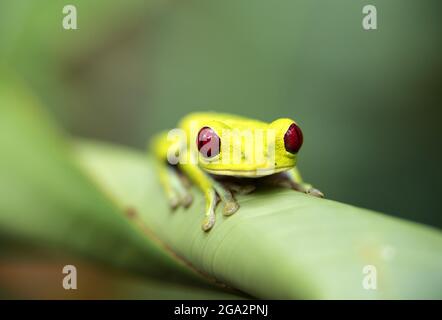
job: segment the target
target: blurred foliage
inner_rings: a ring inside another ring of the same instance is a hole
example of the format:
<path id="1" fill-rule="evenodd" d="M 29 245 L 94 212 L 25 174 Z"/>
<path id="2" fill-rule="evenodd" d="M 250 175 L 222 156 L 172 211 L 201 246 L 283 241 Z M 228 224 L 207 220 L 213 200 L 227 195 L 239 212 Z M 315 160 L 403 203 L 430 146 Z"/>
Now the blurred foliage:
<path id="1" fill-rule="evenodd" d="M 93 299 L 224 299 L 241 299 L 242 297 L 230 292 L 223 291 L 215 287 L 202 287 L 197 285 L 170 281 L 166 278 L 159 278 L 145 277 L 100 265 L 94 264 L 89 261 L 63 253 L 32 248 L 25 246 L 9 245 L 8 248 L 1 248 L 0 259 L 0 299 Z M 61 271 L 67 262 L 77 267 L 78 273 L 78 290 L 66 290 L 60 285 L 64 276 Z"/>
<path id="2" fill-rule="evenodd" d="M 181 116 L 195 110 L 212 110 L 236 113 L 269 121 L 282 116 L 292 117 L 300 123 L 305 135 L 305 143 L 300 155 L 300 166 L 306 179 L 322 189 L 329 198 L 365 207 L 442 228 L 440 192 L 441 169 L 439 165 L 441 126 L 442 47 L 440 34 L 442 23 L 439 17 L 442 7 L 439 0 L 348 1 L 344 0 L 278 0 L 273 2 L 262 0 L 211 0 L 161 1 L 71 0 L 78 10 L 78 30 L 62 30 L 63 1 L 2 0 L 0 4 L 0 163 L 4 166 L 0 173 L 2 234 L 9 239 L 9 233 L 26 235 L 28 241 L 44 238 L 46 245 L 57 246 L 59 240 L 72 233 L 68 224 L 88 218 L 86 207 L 97 211 L 83 237 L 68 237 L 69 249 L 120 267 L 122 260 L 111 246 L 132 243 L 129 264 L 133 270 L 152 272 L 183 270 L 144 236 L 133 234 L 133 227 L 83 175 L 65 152 L 67 148 L 55 125 L 40 125 L 48 118 L 36 111 L 20 111 L 20 105 L 43 104 L 70 134 L 122 143 L 144 149 L 149 136 L 159 130 L 174 126 Z M 365 31 L 361 28 L 362 6 L 373 3 L 378 9 L 378 31 Z M 104 222 L 110 233 L 85 250 L 97 227 Z M 24 90 L 2 65 L 13 71 L 36 97 Z M 37 214 L 58 226 L 48 233 Z M 31 207 L 35 209 L 35 217 L 19 218 Z M 150 265 L 151 254 L 162 263 Z M 66 211 L 67 220 L 54 214 Z M 183 280 L 189 276 L 184 270 Z"/>

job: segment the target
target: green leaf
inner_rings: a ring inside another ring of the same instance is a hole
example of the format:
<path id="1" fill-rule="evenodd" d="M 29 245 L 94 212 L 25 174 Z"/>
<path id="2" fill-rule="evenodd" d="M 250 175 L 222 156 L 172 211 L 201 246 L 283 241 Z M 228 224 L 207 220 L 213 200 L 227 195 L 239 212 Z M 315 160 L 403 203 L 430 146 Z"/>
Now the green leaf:
<path id="1" fill-rule="evenodd" d="M 442 269 L 442 234 L 436 229 L 390 217 L 386 215 L 329 200 L 315 198 L 289 190 L 261 190 L 250 195 L 239 197 L 240 210 L 231 217 L 225 217 L 217 210 L 217 223 L 209 233 L 202 232 L 200 225 L 204 210 L 204 200 L 195 189 L 196 200 L 189 210 L 181 209 L 171 213 L 156 178 L 151 159 L 139 152 L 104 144 L 83 142 L 77 145 L 77 154 L 81 163 L 93 179 L 124 208 L 131 208 L 141 222 L 197 269 L 229 285 L 261 298 L 380 299 L 442 298 L 442 279 L 439 274 Z M 364 277 L 363 269 L 366 265 L 375 266 L 377 273 L 377 290 L 366 290 L 362 284 Z"/>

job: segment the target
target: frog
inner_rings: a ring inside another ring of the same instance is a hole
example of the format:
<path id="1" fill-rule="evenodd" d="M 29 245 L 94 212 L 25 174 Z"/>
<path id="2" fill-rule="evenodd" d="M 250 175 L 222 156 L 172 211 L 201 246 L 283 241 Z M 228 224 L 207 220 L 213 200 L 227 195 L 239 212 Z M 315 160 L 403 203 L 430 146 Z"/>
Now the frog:
<path id="1" fill-rule="evenodd" d="M 304 182 L 297 166 L 298 154 L 304 139 L 302 131 L 297 122 L 289 118 L 279 118 L 271 122 L 267 122 L 236 115 L 211 111 L 190 113 L 182 118 L 175 129 L 158 133 L 150 139 L 149 149 L 154 159 L 155 168 L 171 209 L 174 210 L 181 206 L 188 208 L 192 204 L 193 198 L 191 191 L 192 183 L 203 193 L 205 201 L 205 213 L 201 224 L 202 230 L 207 232 L 213 228 L 216 220 L 215 210 L 219 202 L 223 203 L 223 215 L 229 216 L 237 212 L 240 207 L 235 195 L 253 192 L 255 188 L 255 179 L 270 181 L 271 185 L 284 187 L 316 197 L 323 198 L 325 194 L 308 183 Z"/>

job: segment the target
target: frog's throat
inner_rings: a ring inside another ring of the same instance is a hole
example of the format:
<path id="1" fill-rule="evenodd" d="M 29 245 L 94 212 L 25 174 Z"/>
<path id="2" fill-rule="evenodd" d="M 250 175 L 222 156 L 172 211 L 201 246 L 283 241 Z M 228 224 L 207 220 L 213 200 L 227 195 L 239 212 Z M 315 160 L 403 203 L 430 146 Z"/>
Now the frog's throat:
<path id="1" fill-rule="evenodd" d="M 210 169 L 204 168 L 204 171 L 214 175 L 219 175 L 239 177 L 249 177 L 253 178 L 255 177 L 257 178 L 274 174 L 281 172 L 286 171 L 294 167 L 295 166 L 285 166 L 287 167 L 282 167 L 267 169 L 240 170 Z"/>

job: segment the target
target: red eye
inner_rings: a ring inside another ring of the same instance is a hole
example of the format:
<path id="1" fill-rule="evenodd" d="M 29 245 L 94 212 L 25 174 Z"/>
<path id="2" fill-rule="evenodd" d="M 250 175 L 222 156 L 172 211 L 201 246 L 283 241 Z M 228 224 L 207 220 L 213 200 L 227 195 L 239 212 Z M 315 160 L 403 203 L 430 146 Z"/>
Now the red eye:
<path id="1" fill-rule="evenodd" d="M 284 139 L 284 141 L 285 149 L 289 152 L 293 154 L 297 153 L 301 147 L 303 142 L 303 135 L 301 129 L 294 123 L 292 123 L 285 134 Z"/>
<path id="2" fill-rule="evenodd" d="M 213 157 L 219 154 L 220 152 L 221 141 L 219 137 L 214 130 L 209 127 L 203 127 L 198 134 L 197 141 L 197 145 L 198 149 L 203 156 L 208 158 Z"/>

